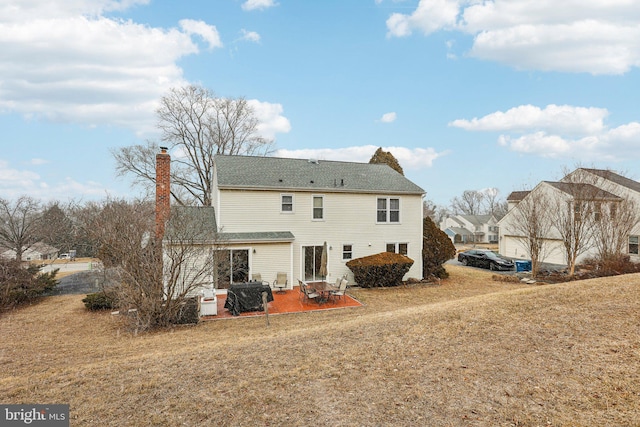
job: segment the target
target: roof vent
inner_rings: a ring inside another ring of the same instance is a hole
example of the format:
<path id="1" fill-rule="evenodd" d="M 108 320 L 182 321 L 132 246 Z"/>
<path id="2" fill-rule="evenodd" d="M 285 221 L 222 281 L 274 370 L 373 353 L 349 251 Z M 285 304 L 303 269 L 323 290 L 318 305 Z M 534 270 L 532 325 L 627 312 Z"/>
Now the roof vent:
<path id="1" fill-rule="evenodd" d="M 310 158 L 308 161 L 309 163 L 318 164 L 318 159 Z"/>

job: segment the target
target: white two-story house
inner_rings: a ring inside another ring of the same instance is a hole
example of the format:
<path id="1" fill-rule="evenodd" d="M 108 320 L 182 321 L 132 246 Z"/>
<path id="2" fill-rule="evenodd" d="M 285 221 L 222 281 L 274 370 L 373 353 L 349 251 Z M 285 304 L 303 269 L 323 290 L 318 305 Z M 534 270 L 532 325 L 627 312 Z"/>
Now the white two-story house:
<path id="1" fill-rule="evenodd" d="M 447 234 L 454 244 L 459 243 L 498 243 L 498 234 L 499 232 L 497 224 L 498 222 L 494 216 L 490 215 L 458 215 L 445 217 L 440 224 L 440 229 Z"/>
<path id="2" fill-rule="evenodd" d="M 299 281 L 319 278 L 320 262 L 323 245 L 327 243 L 328 251 L 326 280 L 331 281 L 346 274 L 353 281 L 353 276 L 346 264 L 349 260 L 386 251 L 403 253 L 415 262 L 405 277 L 422 278 L 422 201 L 424 190 L 387 165 L 362 163 L 266 157 L 216 155 L 213 175 L 212 207 L 200 208 L 198 215 L 210 222 L 217 234 L 216 251 L 228 260 L 228 267 L 219 272 L 216 286 L 222 289 L 234 282 L 245 282 L 258 273 L 264 281 L 273 282 L 278 272 L 287 272 L 289 290 Z"/>

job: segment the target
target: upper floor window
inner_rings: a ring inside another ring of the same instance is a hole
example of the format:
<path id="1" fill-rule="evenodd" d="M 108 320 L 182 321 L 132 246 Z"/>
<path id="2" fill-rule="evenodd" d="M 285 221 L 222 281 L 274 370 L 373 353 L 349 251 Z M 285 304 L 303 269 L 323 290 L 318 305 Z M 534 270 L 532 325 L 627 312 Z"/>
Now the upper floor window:
<path id="1" fill-rule="evenodd" d="M 322 196 L 313 196 L 313 219 L 316 220 L 322 219 L 324 218 L 323 207 L 324 197 Z"/>
<path id="2" fill-rule="evenodd" d="M 400 202 L 399 198 L 377 198 L 377 222 L 381 222 L 400 223 Z"/>
<path id="3" fill-rule="evenodd" d="M 282 194 L 281 197 L 281 212 L 293 212 L 293 195 L 287 194 Z"/>
<path id="4" fill-rule="evenodd" d="M 574 222 L 579 223 L 582 221 L 583 202 L 576 201 L 573 205 L 574 221 Z"/>
<path id="5" fill-rule="evenodd" d="M 600 221 L 602 216 L 602 206 L 600 202 L 596 202 L 594 205 L 594 220 L 596 221 Z"/>

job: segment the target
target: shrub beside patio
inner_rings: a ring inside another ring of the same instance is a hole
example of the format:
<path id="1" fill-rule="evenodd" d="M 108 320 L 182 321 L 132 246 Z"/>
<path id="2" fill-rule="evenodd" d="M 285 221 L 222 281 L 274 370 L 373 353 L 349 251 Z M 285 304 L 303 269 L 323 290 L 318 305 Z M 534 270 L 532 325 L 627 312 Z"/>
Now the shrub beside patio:
<path id="1" fill-rule="evenodd" d="M 388 252 L 383 252 L 373 255 L 354 259 L 346 263 L 347 267 L 350 268 L 354 275 L 354 279 L 358 286 L 366 288 L 396 286 L 403 284 L 402 279 L 410 269 L 415 261 L 404 255 Z"/>

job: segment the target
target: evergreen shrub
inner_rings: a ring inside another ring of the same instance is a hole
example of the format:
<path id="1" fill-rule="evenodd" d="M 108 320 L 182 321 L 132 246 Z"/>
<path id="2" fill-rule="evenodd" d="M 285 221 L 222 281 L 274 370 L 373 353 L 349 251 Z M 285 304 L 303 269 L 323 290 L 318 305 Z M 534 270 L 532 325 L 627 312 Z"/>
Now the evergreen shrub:
<path id="1" fill-rule="evenodd" d="M 402 284 L 402 279 L 412 266 L 414 261 L 407 256 L 395 253 L 387 252 L 377 254 L 351 260 L 346 265 L 354 274 L 354 280 L 359 286 L 368 288 L 375 287 L 397 286 Z"/>

